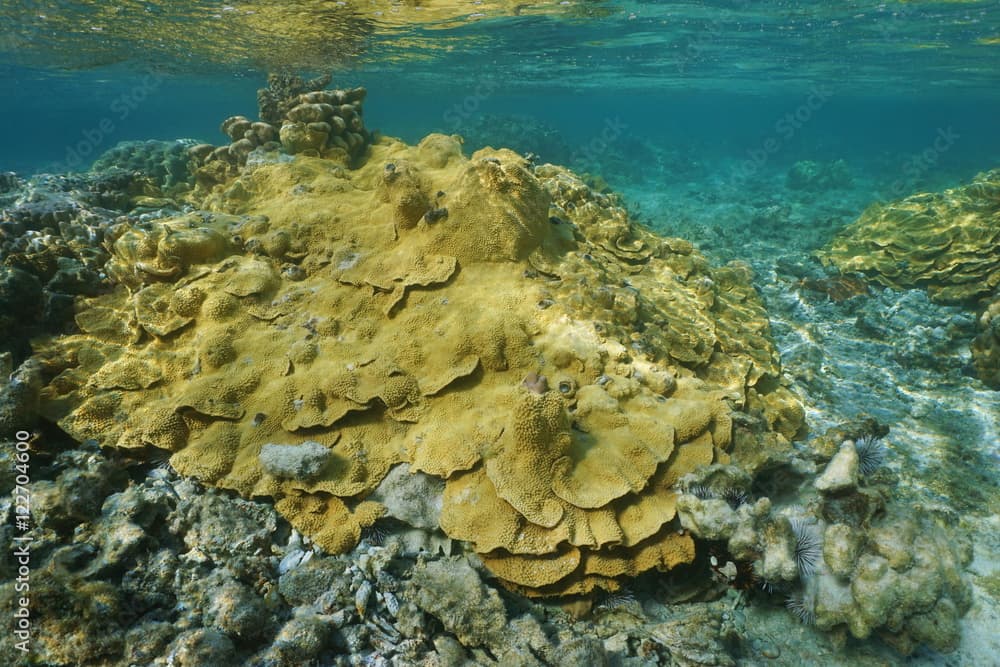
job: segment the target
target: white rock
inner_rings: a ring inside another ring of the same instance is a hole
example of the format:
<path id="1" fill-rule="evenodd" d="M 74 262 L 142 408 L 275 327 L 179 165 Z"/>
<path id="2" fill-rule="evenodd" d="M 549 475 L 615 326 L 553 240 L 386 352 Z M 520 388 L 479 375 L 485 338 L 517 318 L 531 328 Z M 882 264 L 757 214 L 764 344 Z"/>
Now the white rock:
<path id="1" fill-rule="evenodd" d="M 831 460 L 822 474 L 814 483 L 815 488 L 822 493 L 829 494 L 857 488 L 859 463 L 856 447 L 852 441 L 845 441 Z"/>

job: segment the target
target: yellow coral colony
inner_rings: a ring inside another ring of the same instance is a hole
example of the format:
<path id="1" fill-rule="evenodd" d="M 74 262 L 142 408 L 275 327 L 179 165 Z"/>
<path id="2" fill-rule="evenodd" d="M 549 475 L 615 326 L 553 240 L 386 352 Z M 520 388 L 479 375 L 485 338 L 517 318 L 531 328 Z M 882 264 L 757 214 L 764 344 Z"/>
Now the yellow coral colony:
<path id="1" fill-rule="evenodd" d="M 977 175 L 971 184 L 938 193 L 921 193 L 884 205 L 873 205 L 855 222 L 844 229 L 819 256 L 824 263 L 834 265 L 842 271 L 862 271 L 884 285 L 897 289 L 925 286 L 931 298 L 942 303 L 970 303 L 993 294 L 1000 285 L 1000 169 Z"/>
<path id="2" fill-rule="evenodd" d="M 969 184 L 939 193 L 921 193 L 884 205 L 872 206 L 855 222 L 848 226 L 818 255 L 822 262 L 844 271 L 859 271 L 882 284 L 895 289 L 925 287 L 931 299 L 944 303 L 974 306 L 980 313 L 980 333 L 971 345 L 973 364 L 982 380 L 994 388 L 1000 388 L 1000 329 L 995 318 L 1000 309 L 1000 169 L 978 174 Z"/>
<path id="3" fill-rule="evenodd" d="M 49 342 L 45 355 L 64 369 L 45 390 L 45 412 L 70 434 L 122 449 L 167 449 L 178 472 L 247 496 L 270 496 L 290 522 L 329 551 L 348 551 L 385 508 L 365 498 L 396 463 L 447 479 L 440 526 L 451 537 L 468 542 L 506 584 L 529 595 L 559 595 L 617 588 L 622 577 L 692 561 L 695 545 L 673 523 L 676 479 L 696 466 L 728 458 L 735 410 L 755 410 L 787 438 L 801 425 L 792 395 L 779 384 L 780 370 L 764 311 L 740 265 L 710 270 L 704 258 L 683 240 L 658 237 L 632 225 L 616 197 L 595 193 L 570 171 L 549 164 L 535 168 L 512 151 L 485 149 L 466 158 L 458 138 L 432 134 L 414 147 L 386 137 L 375 141 L 361 165 L 353 169 L 342 159 L 307 156 L 248 167 L 197 201 L 204 211 L 132 227 L 117 237 L 107 271 L 119 283 L 114 292 L 78 303 L 79 333 Z M 294 444 L 319 441 L 332 452 L 319 474 L 307 480 L 277 479 L 262 468 L 258 454 L 265 443 Z"/>

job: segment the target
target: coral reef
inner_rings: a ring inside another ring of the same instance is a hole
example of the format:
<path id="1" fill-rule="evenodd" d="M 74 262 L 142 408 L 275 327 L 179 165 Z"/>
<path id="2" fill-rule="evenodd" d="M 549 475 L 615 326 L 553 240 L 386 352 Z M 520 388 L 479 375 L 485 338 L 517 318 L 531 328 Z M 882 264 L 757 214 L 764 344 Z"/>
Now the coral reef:
<path id="1" fill-rule="evenodd" d="M 786 606 L 795 617 L 822 630 L 847 633 L 860 640 L 876 635 L 904 655 L 912 654 L 921 644 L 943 653 L 955 650 L 960 638 L 959 618 L 971 607 L 971 592 L 963 573 L 971 558 L 971 544 L 962 534 L 946 529 L 947 519 L 934 510 L 893 501 L 890 492 L 897 479 L 870 456 L 863 475 L 859 475 L 860 452 L 880 445 L 886 429 L 871 420 L 831 430 L 810 443 L 815 461 L 826 462 L 818 474 L 793 475 L 786 471 L 777 484 L 772 471 L 754 483 L 786 498 L 779 503 L 762 496 L 753 503 L 733 507 L 712 490 L 734 483 L 746 485 L 745 472 L 728 466 L 713 465 L 688 474 L 681 480 L 687 490 L 676 503 L 682 525 L 697 537 L 724 543 L 734 575 L 739 569 L 735 564 L 751 562 L 760 586 L 771 595 L 787 595 Z M 802 480 L 790 503 L 786 488 L 797 479 Z"/>
<path id="2" fill-rule="evenodd" d="M 279 149 L 290 155 L 299 154 L 337 159 L 348 165 L 358 161 L 373 138 L 364 125 L 362 105 L 366 94 L 364 87 L 342 90 L 324 90 L 331 77 L 325 76 L 306 81 L 297 76 L 273 74 L 268 77 L 268 86 L 258 91 L 259 115 L 261 120 L 253 122 L 243 116 L 233 116 L 224 120 L 219 130 L 229 138 L 231 143 L 217 147 L 207 144 L 199 144 L 188 148 L 188 155 L 194 164 L 194 175 L 198 187 L 195 192 L 196 197 L 234 176 L 246 165 L 251 153 L 273 153 Z"/>
<path id="3" fill-rule="evenodd" d="M 190 196 L 199 211 L 132 214 L 100 228 L 107 252 L 93 270 L 103 288 L 78 301 L 76 334 L 47 342 L 29 362 L 2 355 L 0 369 L 15 375 L 0 397 L 0 427 L 31 425 L 39 409 L 82 442 L 81 449 L 56 456 L 37 449 L 33 486 L 40 604 L 62 606 L 38 625 L 39 660 L 52 664 L 358 664 L 725 664 L 806 653 L 815 645 L 888 650 L 876 642 L 847 641 L 876 635 L 908 655 L 922 644 L 943 652 L 954 649 L 970 595 L 961 573 L 969 557 L 965 542 L 942 527 L 956 518 L 931 509 L 904 510 L 892 498 L 899 446 L 878 425 L 848 426 L 794 450 L 789 440 L 803 435 L 803 410 L 785 386 L 762 308 L 743 264 L 713 269 L 685 240 L 655 237 L 633 223 L 619 200 L 566 170 L 500 150 L 464 157 L 455 139 L 434 135 L 415 147 L 380 138 L 353 164 L 336 155 L 255 155 Z M 833 306 L 856 307 L 857 324 L 907 335 L 900 359 L 934 359 L 944 328 L 903 318 L 870 319 L 889 292 L 839 300 L 833 282 L 818 286 Z M 100 196 L 112 207 L 141 211 L 140 196 L 107 187 Z M 28 184 L 13 177 L 0 182 L 1 205 L 9 207 Z M 756 624 L 768 616 L 791 622 L 770 638 Z M 981 318 L 982 334 L 995 334 L 995 308 Z M 276 506 L 247 501 L 225 490 L 277 500 Z M 186 480 L 152 461 L 166 454 Z M 53 207 L 47 224 L 73 210 Z"/>
<path id="4" fill-rule="evenodd" d="M 105 172 L 117 168 L 132 172 L 138 172 L 151 181 L 163 192 L 169 194 L 186 190 L 192 185 L 191 158 L 187 151 L 197 143 L 193 140 L 186 139 L 174 141 L 160 141 L 154 140 L 121 142 L 101 155 L 91 166 L 91 172 Z"/>
<path id="5" fill-rule="evenodd" d="M 935 194 L 929 193 L 916 194 L 894 203 L 871 206 L 858 220 L 840 232 L 827 248 L 818 253 L 822 262 L 845 272 L 860 272 L 883 285 L 899 290 L 912 287 L 925 288 L 932 299 L 941 303 L 958 304 L 983 309 L 983 332 L 972 346 L 975 367 L 981 379 L 994 388 L 1000 388 L 998 358 L 988 302 L 994 300 L 1000 281 L 1000 169 L 979 174 L 967 185 Z"/>
<path id="6" fill-rule="evenodd" d="M 912 287 L 925 287 L 933 300 L 944 303 L 971 303 L 992 293 L 1000 283 L 1000 233 L 997 222 L 1000 217 L 1000 169 L 976 175 L 971 184 L 936 194 L 930 193 L 915 194 L 897 202 L 873 205 L 855 222 L 843 230 L 819 256 L 825 264 L 833 264 L 843 272 L 862 272 L 881 284 L 899 290 Z"/>
<path id="7" fill-rule="evenodd" d="M 105 288 L 102 271 L 109 254 L 102 244 L 108 231 L 127 213 L 140 218 L 141 204 L 153 198 L 162 206 L 159 188 L 139 173 L 112 167 L 104 171 L 67 175 L 37 175 L 27 180 L 9 177 L 4 180 L 6 191 L 0 197 L 0 335 L 2 350 L 12 352 L 17 363 L 29 353 L 28 339 L 43 332 L 60 332 L 72 321 L 73 299 L 79 295 L 95 295 Z"/>
<path id="8" fill-rule="evenodd" d="M 758 447 L 780 449 L 802 429 L 802 407 L 782 384 L 779 362 L 746 266 L 734 264 L 713 270 L 688 242 L 655 236 L 632 223 L 616 196 L 596 193 L 565 168 L 532 165 L 510 150 L 482 150 L 466 159 L 455 138 L 432 134 L 415 147 L 379 138 L 357 166 L 302 150 L 291 160 L 257 165 L 209 189 L 200 212 L 118 228 L 108 241 L 113 255 L 104 269 L 117 288 L 79 303 L 75 319 L 81 333 L 52 340 L 40 349 L 46 373 L 54 378 L 42 394 L 41 412 L 75 438 L 139 454 L 152 448 L 171 452 L 170 463 L 180 474 L 247 496 L 273 496 L 279 512 L 329 553 L 350 550 L 374 523 L 387 520 L 387 507 L 371 497 L 395 465 L 444 480 L 439 522 L 448 537 L 468 542 L 505 586 L 529 596 L 582 594 L 620 587 L 622 579 L 653 569 L 667 570 L 694 559 L 694 542 L 674 523 L 677 478 L 702 464 L 730 461 L 734 412 L 753 411 L 764 426 L 743 436 L 737 448 L 749 457 Z M 265 465 L 274 445 L 310 448 L 308 475 L 288 474 L 289 466 Z M 305 122 L 331 104 L 316 97 L 289 109 L 289 124 Z M 311 456 L 317 443 L 331 452 L 326 459 Z"/>
<path id="9" fill-rule="evenodd" d="M 331 75 L 322 75 L 313 79 L 305 80 L 298 76 L 287 72 L 270 73 L 267 78 L 267 87 L 258 90 L 257 95 L 260 120 L 278 127 L 286 117 L 291 108 L 297 105 L 299 96 L 305 93 L 324 89 L 331 81 Z"/>

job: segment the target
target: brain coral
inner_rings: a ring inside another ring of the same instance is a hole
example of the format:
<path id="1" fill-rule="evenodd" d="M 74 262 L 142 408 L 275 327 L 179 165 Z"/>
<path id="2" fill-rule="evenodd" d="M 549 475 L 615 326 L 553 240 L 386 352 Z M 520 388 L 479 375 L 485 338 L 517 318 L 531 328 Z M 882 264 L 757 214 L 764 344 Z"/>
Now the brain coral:
<path id="1" fill-rule="evenodd" d="M 972 345 L 975 366 L 981 378 L 991 386 L 1000 387 L 1000 364 L 996 350 L 996 324 L 991 324 L 996 307 L 986 308 L 986 302 L 1000 294 L 1000 168 L 977 175 L 968 185 L 938 193 L 917 194 L 889 204 L 872 206 L 856 221 L 843 230 L 819 256 L 824 264 L 833 265 L 841 271 L 860 271 L 884 285 L 897 289 L 920 287 L 926 288 L 930 297 L 938 302 L 971 305 L 987 309 L 981 318 L 983 332 Z"/>
<path id="2" fill-rule="evenodd" d="M 387 138 L 376 140 L 360 168 L 310 155 L 256 167 L 218 186 L 201 204 L 210 210 L 130 228 L 117 238 L 108 271 L 120 282 L 115 291 L 78 303 L 79 333 L 51 340 L 42 355 L 59 374 L 45 390 L 44 411 L 70 434 L 119 448 L 168 450 L 178 472 L 245 495 L 273 497 L 290 522 L 331 552 L 349 550 L 386 509 L 367 498 L 397 463 L 445 479 L 440 524 L 448 536 L 468 542 L 506 585 L 530 595 L 558 595 L 616 588 L 623 577 L 692 561 L 695 546 L 674 520 L 677 478 L 697 466 L 729 459 L 734 410 L 755 410 L 790 438 L 802 422 L 793 397 L 780 383 L 780 369 L 763 308 L 739 264 L 710 271 L 706 261 L 684 240 L 660 238 L 632 224 L 616 197 L 595 193 L 565 168 L 535 167 L 513 152 L 485 150 L 463 157 L 458 138 L 432 134 L 415 147 Z M 265 444 L 329 447 L 322 469 L 301 479 L 271 475 L 259 456 Z"/>

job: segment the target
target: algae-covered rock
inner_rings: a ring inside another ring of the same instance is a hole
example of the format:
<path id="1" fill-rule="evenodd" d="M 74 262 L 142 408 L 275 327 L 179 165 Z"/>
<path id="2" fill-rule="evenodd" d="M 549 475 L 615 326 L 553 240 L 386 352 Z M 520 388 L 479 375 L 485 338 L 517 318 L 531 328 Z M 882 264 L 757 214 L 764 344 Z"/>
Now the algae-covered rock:
<path id="1" fill-rule="evenodd" d="M 294 568 L 282 574 L 279 580 L 279 590 L 284 599 L 290 603 L 299 605 L 312 603 L 325 593 L 333 591 L 333 597 L 346 602 L 349 579 L 344 576 L 346 565 L 342 562 L 326 558 L 315 558 L 299 567 Z"/>
<path id="2" fill-rule="evenodd" d="M 12 437 L 18 432 L 34 428 L 38 416 L 39 406 L 39 394 L 43 385 L 41 364 L 35 359 L 28 359 L 15 370 L 11 368 L 9 352 L 0 352 L 0 377 L 6 378 L 6 382 L 0 386 L 0 436 Z"/>
<path id="3" fill-rule="evenodd" d="M 19 268 L 7 266 L 0 266 L 0 336 L 6 341 L 12 341 L 18 337 L 18 328 L 40 315 L 42 304 L 42 284 L 35 275 Z M 9 343 L 4 345 L 4 351 L 10 348 Z"/>
<path id="4" fill-rule="evenodd" d="M 168 519 L 171 531 L 182 536 L 187 549 L 196 549 L 211 557 L 244 558 L 248 560 L 259 559 L 259 555 L 269 549 L 278 519 L 273 507 L 209 490 L 209 492 L 199 492 L 191 482 L 186 481 L 174 486 L 181 498 Z M 237 541 L 230 537 L 235 534 L 241 536 Z"/>
<path id="5" fill-rule="evenodd" d="M 784 485 L 762 484 L 760 477 L 750 484 L 747 473 L 731 465 L 702 466 L 680 480 L 684 493 L 675 504 L 682 526 L 696 537 L 712 541 L 709 562 L 717 579 L 735 587 L 760 585 L 768 594 L 784 596 L 788 610 L 801 621 L 825 631 L 861 639 L 876 636 L 908 656 L 922 645 L 945 652 L 954 650 L 959 640 L 960 620 L 971 604 L 971 589 L 963 574 L 972 554 L 967 537 L 954 527 L 954 519 L 892 497 L 896 476 L 880 466 L 885 450 L 873 450 L 889 429 L 866 416 L 832 429 L 815 441 L 811 457 L 828 463 L 818 474 L 791 457 L 785 466 L 800 469 L 801 475 L 787 475 Z M 751 501 L 747 493 L 770 489 L 775 495 Z M 868 462 L 866 474 L 859 474 L 862 458 Z"/>
<path id="6" fill-rule="evenodd" d="M 721 624 L 716 616 L 703 609 L 688 613 L 678 618 L 653 625 L 647 629 L 650 637 L 665 648 L 669 654 L 672 664 L 694 667 L 730 667 L 736 664 L 730 656 L 724 645 L 721 629 Z"/>
<path id="7" fill-rule="evenodd" d="M 996 297 L 986 308 L 979 319 L 979 328 L 980 332 L 973 341 L 971 348 L 973 359 L 973 364 L 979 377 L 990 387 L 1000 389 L 1000 297 Z"/>
<path id="8" fill-rule="evenodd" d="M 207 603 L 203 611 L 206 624 L 219 630 L 229 636 L 244 639 L 253 639 L 266 631 L 271 618 L 262 598 L 246 585 L 235 581 L 228 581 L 206 593 Z"/>
<path id="9" fill-rule="evenodd" d="M 68 572 L 57 564 L 50 563 L 44 568 L 33 569 L 30 578 L 30 595 L 27 599 L 27 608 L 31 622 L 28 644 L 32 659 L 42 664 L 64 665 L 75 664 L 107 664 L 122 653 L 124 641 L 124 629 L 120 620 L 124 607 L 123 597 L 113 584 L 103 581 L 87 581 Z M 24 652 L 16 645 L 26 640 L 17 638 L 12 631 L 0 638 L 0 662 L 11 665 L 23 664 Z M 0 602 L 5 609 L 17 610 L 26 591 L 16 591 L 14 578 L 0 586 Z"/>
<path id="10" fill-rule="evenodd" d="M 121 492 L 110 495 L 105 499 L 99 515 L 91 525 L 79 528 L 75 531 L 80 539 L 85 537 L 100 550 L 90 560 L 85 571 L 91 576 L 122 570 L 126 564 L 138 556 L 140 551 L 151 543 L 149 533 L 154 524 L 160 525 L 175 505 L 176 498 L 169 488 L 164 485 L 151 486 L 132 486 Z"/>
<path id="11" fill-rule="evenodd" d="M 834 575 L 847 579 L 854 572 L 861 547 L 861 536 L 859 531 L 844 524 L 832 524 L 826 528 L 823 541 L 823 554 L 826 565 Z"/>
<path id="12" fill-rule="evenodd" d="M 199 628 L 181 633 L 170 645 L 168 651 L 172 664 L 178 667 L 199 667 L 203 665 L 216 665 L 224 667 L 235 663 L 236 649 L 231 639 L 223 633 L 209 628 Z"/>
<path id="13" fill-rule="evenodd" d="M 463 557 L 427 563 L 415 569 L 411 583 L 412 591 L 408 595 L 419 607 L 439 620 L 447 631 L 455 635 L 464 646 L 494 646 L 502 644 L 507 632 L 507 617 L 504 605 L 496 592 L 484 584 L 479 575 Z"/>
<path id="14" fill-rule="evenodd" d="M 896 512 L 876 522 L 866 536 L 866 542 L 859 541 L 861 535 L 845 526 L 832 526 L 827 529 L 824 547 L 824 558 L 832 573 L 819 576 L 819 591 L 815 598 L 815 624 L 822 629 L 845 627 L 855 638 L 865 638 L 875 633 L 905 654 L 912 653 L 921 643 L 942 652 L 955 650 L 960 636 L 959 619 L 971 605 L 971 591 L 962 573 L 970 558 L 968 541 L 945 531 L 921 511 L 907 510 L 906 516 Z"/>
<path id="15" fill-rule="evenodd" d="M 778 517 L 777 519 L 766 524 L 760 534 L 760 550 L 761 554 L 759 572 L 763 580 L 774 583 L 794 580 L 801 574 L 805 574 L 804 570 L 812 564 L 808 561 L 803 561 L 798 543 L 798 535 L 792 523 L 786 517 Z"/>
<path id="16" fill-rule="evenodd" d="M 300 664 L 316 659 L 329 642 L 331 629 L 329 624 L 313 615 L 289 620 L 280 630 L 275 638 L 271 653 L 278 664 Z"/>
<path id="17" fill-rule="evenodd" d="M 735 530 L 738 522 L 737 515 L 724 498 L 710 498 L 702 499 L 690 494 L 685 494 L 678 499 L 677 510 L 683 528 L 691 531 L 700 538 L 713 541 L 729 539 Z"/>
<path id="18" fill-rule="evenodd" d="M 124 659 L 130 664 L 154 664 L 155 658 L 166 653 L 166 649 L 176 634 L 172 624 L 162 621 L 148 621 L 129 628 L 125 635 L 125 644 Z"/>
<path id="19" fill-rule="evenodd" d="M 590 665 L 594 667 L 604 667 L 609 664 L 608 657 L 602 643 L 596 636 L 584 636 L 575 638 L 561 644 L 554 650 L 550 664 L 585 665 Z"/>

